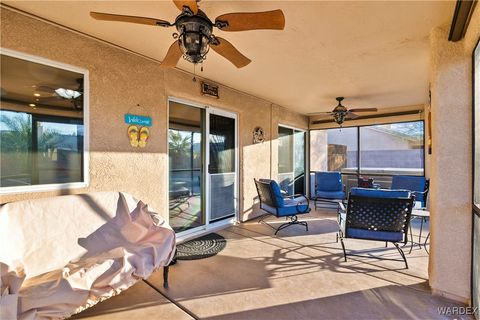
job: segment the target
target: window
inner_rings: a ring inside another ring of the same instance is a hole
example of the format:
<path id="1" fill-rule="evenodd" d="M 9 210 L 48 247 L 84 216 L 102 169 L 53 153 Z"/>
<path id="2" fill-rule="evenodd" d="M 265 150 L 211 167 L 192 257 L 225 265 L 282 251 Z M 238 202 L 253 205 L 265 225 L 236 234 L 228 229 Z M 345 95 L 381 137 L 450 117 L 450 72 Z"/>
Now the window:
<path id="1" fill-rule="evenodd" d="M 311 158 L 310 161 L 311 171 L 340 171 L 343 173 L 356 173 L 358 166 L 358 141 L 357 136 L 358 132 L 356 127 L 348 127 L 350 128 L 345 128 L 322 130 L 315 130 L 310 133 L 311 148 L 310 153 Z"/>
<path id="2" fill-rule="evenodd" d="M 4 192 L 32 190 L 32 186 L 52 187 L 73 186 L 77 183 L 85 184 L 85 154 L 84 99 L 84 74 L 63 69 L 18 58 L 14 53 L 6 55 L 2 53 L 1 57 L 2 107 L 0 111 L 0 191 Z M 57 93 L 59 89 L 70 92 L 70 96 L 64 96 Z"/>
<path id="3" fill-rule="evenodd" d="M 343 182 L 348 189 L 357 185 L 357 176 L 372 177 L 381 187 L 390 188 L 392 175 L 424 175 L 424 121 L 419 121 L 397 123 L 356 127 L 339 128 L 322 130 L 311 130 L 310 135 L 310 166 L 312 171 L 342 171 Z"/>
<path id="4" fill-rule="evenodd" d="M 303 131 L 279 126 L 278 131 L 278 180 L 282 189 L 288 192 L 288 194 L 305 194 L 305 141 L 306 133 Z"/>
<path id="5" fill-rule="evenodd" d="M 389 174 L 424 175 L 424 121 L 411 122 L 397 123 L 360 127 L 360 173 Z"/>

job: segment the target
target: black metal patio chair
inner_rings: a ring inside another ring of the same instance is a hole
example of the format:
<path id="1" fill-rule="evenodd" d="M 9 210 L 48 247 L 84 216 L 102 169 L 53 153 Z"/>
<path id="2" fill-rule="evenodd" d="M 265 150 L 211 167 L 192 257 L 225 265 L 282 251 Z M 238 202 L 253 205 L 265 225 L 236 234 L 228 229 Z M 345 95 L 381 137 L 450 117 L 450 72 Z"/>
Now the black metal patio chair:
<path id="1" fill-rule="evenodd" d="M 305 226 L 307 232 L 308 230 L 308 225 L 306 221 L 299 221 L 297 215 L 311 212 L 310 211 L 309 202 L 308 198 L 303 195 L 283 195 L 277 182 L 273 180 L 263 179 L 258 180 L 254 179 L 260 202 L 260 208 L 265 211 L 277 217 L 285 217 L 291 220 L 276 228 L 275 235 L 281 230 L 289 226 L 297 224 Z M 263 218 L 259 221 L 262 222 Z"/>
<path id="2" fill-rule="evenodd" d="M 404 253 L 399 243 L 407 244 L 408 236 L 409 223 L 415 198 L 408 190 L 367 189 L 361 188 L 352 188 L 349 194 L 345 217 L 340 220 L 340 238 L 345 260 L 347 262 L 347 253 L 345 248 L 344 239 L 348 238 L 374 241 L 389 242 L 393 243 L 403 259 L 406 267 L 408 270 L 408 264 Z M 402 261 L 397 259 L 387 259 L 389 260 Z M 348 254 L 354 256 L 357 254 Z"/>

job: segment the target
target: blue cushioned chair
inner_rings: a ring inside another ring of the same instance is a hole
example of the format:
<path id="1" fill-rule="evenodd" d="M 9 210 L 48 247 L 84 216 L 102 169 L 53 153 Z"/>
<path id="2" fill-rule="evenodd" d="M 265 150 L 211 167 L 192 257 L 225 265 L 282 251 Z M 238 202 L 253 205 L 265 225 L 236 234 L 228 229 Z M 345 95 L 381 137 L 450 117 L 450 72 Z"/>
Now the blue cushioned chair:
<path id="1" fill-rule="evenodd" d="M 284 196 L 277 182 L 273 180 L 263 179 L 258 180 L 254 179 L 260 202 L 260 208 L 265 211 L 277 217 L 285 217 L 291 220 L 290 221 L 279 226 L 275 231 L 275 235 L 281 230 L 293 224 L 299 224 L 305 226 L 308 232 L 308 224 L 304 221 L 298 221 L 297 215 L 311 212 L 310 211 L 309 202 L 307 198 L 302 195 Z"/>
<path id="2" fill-rule="evenodd" d="M 428 194 L 429 188 L 429 180 L 422 176 L 413 176 L 397 175 L 392 177 L 391 189 L 399 190 L 399 189 L 411 191 L 414 196 L 415 194 L 415 201 L 419 203 L 422 208 L 426 208 L 426 202 Z"/>
<path id="3" fill-rule="evenodd" d="M 343 187 L 341 173 L 339 172 L 315 172 L 315 209 L 317 209 L 317 203 L 320 202 L 330 203 L 343 200 L 347 197 Z"/>
<path id="4" fill-rule="evenodd" d="M 344 238 L 350 238 L 375 241 L 390 242 L 394 244 L 402 257 L 406 267 L 408 269 L 407 261 L 404 253 L 398 244 L 402 242 L 406 244 L 408 240 L 407 237 L 409 223 L 414 201 L 414 196 L 407 190 L 365 189 L 367 188 L 351 188 L 348 201 L 345 218 L 341 219 L 340 238 L 345 260 L 347 262 L 347 255 L 344 243 Z"/>

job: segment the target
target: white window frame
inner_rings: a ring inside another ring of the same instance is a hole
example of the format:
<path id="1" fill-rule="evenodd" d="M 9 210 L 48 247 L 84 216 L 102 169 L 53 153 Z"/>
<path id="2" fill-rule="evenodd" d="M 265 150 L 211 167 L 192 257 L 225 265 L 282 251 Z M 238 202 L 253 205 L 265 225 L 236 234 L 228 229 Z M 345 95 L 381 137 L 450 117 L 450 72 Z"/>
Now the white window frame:
<path id="1" fill-rule="evenodd" d="M 0 187 L 0 195 L 24 193 L 41 192 L 57 190 L 84 188 L 88 187 L 90 181 L 89 162 L 89 78 L 89 71 L 86 69 L 55 61 L 41 57 L 20 52 L 6 48 L 0 47 L 0 54 L 33 62 L 65 70 L 83 74 L 84 78 L 83 107 L 83 125 L 84 129 L 83 144 L 83 180 L 85 181 L 78 182 L 51 184 L 45 184 L 22 186 Z"/>

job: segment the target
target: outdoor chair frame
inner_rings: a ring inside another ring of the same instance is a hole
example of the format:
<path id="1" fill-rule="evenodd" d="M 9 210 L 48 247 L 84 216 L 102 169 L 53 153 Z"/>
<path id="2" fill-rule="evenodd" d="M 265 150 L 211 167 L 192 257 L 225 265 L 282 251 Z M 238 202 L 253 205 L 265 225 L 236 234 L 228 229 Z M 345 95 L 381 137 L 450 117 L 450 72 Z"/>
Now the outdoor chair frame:
<path id="1" fill-rule="evenodd" d="M 408 233 L 412 210 L 415 197 L 409 193 L 409 197 L 399 197 L 389 198 L 349 194 L 346 212 L 346 216 L 343 222 L 344 226 L 339 233 L 345 261 L 347 261 L 347 254 L 345 246 L 344 239 L 348 238 L 375 241 L 390 242 L 395 246 L 403 260 L 374 257 L 374 258 L 404 262 L 407 270 L 408 266 L 406 257 L 399 243 L 407 244 L 408 240 Z M 363 256 L 356 254 L 350 254 L 350 256 Z"/>
<path id="2" fill-rule="evenodd" d="M 308 198 L 304 195 L 282 195 L 278 185 L 274 180 L 262 179 L 258 180 L 254 179 L 260 203 L 260 208 L 268 213 L 264 215 L 260 218 L 259 223 L 262 222 L 266 224 L 275 230 L 275 235 L 281 230 L 293 225 L 303 225 L 308 232 L 308 223 L 305 221 L 298 221 L 298 214 L 305 214 L 311 211 Z M 284 217 L 289 221 L 280 225 L 277 229 L 268 224 L 264 219 L 268 216 L 269 213 L 277 217 Z M 284 204 L 284 199 L 290 199 L 285 202 Z"/>

